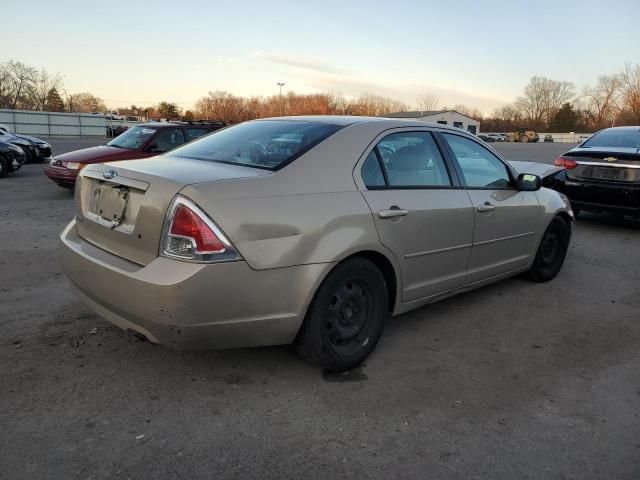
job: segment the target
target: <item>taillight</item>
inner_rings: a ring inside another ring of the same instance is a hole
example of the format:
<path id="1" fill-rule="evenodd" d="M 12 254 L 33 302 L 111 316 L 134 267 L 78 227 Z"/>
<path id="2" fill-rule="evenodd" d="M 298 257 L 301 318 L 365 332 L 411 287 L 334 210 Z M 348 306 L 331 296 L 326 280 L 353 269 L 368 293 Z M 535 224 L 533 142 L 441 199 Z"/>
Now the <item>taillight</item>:
<path id="1" fill-rule="evenodd" d="M 170 208 L 163 228 L 162 255 L 189 261 L 202 262 L 214 262 L 236 260 L 240 258 L 237 252 L 222 232 L 203 211 L 188 199 L 179 196 L 175 199 Z"/>
<path id="2" fill-rule="evenodd" d="M 563 167 L 566 169 L 572 169 L 577 167 L 578 163 L 575 161 L 569 158 L 563 156 L 559 156 L 554 162 L 554 165 L 558 166 Z"/>

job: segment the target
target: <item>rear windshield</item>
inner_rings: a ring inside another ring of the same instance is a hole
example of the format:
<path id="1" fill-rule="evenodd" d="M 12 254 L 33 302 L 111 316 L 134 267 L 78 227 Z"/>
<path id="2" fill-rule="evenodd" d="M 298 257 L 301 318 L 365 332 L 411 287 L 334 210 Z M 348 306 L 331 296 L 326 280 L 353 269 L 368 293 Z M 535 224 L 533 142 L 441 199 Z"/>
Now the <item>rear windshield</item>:
<path id="1" fill-rule="evenodd" d="M 313 122 L 270 120 L 268 121 L 251 121 L 221 130 L 172 151 L 171 156 L 254 167 L 272 170 L 280 169 L 343 127 L 340 126 Z"/>
<path id="2" fill-rule="evenodd" d="M 580 147 L 611 147 L 634 148 L 640 148 L 640 130 L 622 129 L 618 130 L 612 129 L 610 130 L 604 130 L 594 135 L 584 142 Z"/>

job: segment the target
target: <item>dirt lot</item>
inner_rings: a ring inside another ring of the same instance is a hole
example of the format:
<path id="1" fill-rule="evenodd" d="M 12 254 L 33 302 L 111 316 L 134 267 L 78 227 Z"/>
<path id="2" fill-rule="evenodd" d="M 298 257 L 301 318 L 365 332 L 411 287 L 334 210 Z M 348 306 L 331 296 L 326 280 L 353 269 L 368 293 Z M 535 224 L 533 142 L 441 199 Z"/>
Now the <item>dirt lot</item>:
<path id="1" fill-rule="evenodd" d="M 180 353 L 138 341 L 92 314 L 72 297 L 57 261 L 57 236 L 72 215 L 72 195 L 43 177 L 41 165 L 29 165 L 12 177 L 0 181 L 0 322 L 4 331 L 0 345 L 0 478 L 133 478 L 347 478 L 628 479 L 640 477 L 640 222 L 586 214 L 577 221 L 567 263 L 557 279 L 547 284 L 532 284 L 517 277 L 398 317 L 391 320 L 376 351 L 362 368 L 342 376 L 328 376 L 302 362 L 288 346 L 206 353 Z M 568 145 L 497 145 L 511 159 L 549 162 Z M 94 143 L 55 140 L 55 153 Z"/>

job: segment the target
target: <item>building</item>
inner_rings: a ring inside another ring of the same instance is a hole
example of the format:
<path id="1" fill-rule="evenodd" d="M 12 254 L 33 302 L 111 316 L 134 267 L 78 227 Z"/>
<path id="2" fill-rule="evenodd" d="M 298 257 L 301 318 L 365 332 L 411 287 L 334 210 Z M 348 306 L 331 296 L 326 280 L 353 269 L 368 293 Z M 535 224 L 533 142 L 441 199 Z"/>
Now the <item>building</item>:
<path id="1" fill-rule="evenodd" d="M 413 111 L 392 113 L 385 115 L 385 117 L 394 118 L 401 118 L 410 119 L 447 125 L 463 129 L 471 133 L 476 135 L 480 133 L 480 122 L 466 115 L 460 113 L 454 110 L 439 110 L 437 111 Z"/>

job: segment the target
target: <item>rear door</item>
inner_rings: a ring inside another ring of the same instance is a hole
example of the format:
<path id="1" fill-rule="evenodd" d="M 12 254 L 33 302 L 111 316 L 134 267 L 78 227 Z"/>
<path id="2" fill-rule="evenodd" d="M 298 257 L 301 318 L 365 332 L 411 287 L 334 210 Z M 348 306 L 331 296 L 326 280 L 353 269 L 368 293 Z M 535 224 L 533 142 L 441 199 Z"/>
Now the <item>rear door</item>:
<path id="1" fill-rule="evenodd" d="M 441 134 L 456 165 L 459 175 L 473 206 L 475 218 L 475 227 L 473 235 L 473 246 L 467 272 L 467 282 L 472 283 L 527 266 L 535 253 L 538 235 L 537 229 L 543 214 L 543 208 L 539 203 L 536 193 L 517 191 L 511 171 L 499 157 L 481 144 L 469 137 L 450 133 Z"/>
<path id="2" fill-rule="evenodd" d="M 359 173 L 366 188 L 362 192 L 372 211 L 381 242 L 394 253 L 402 271 L 402 302 L 409 302 L 455 289 L 465 283 L 466 269 L 471 249 L 474 217 L 471 201 L 459 184 L 456 175 L 447 164 L 432 134 L 428 131 L 413 130 L 386 134 L 378 138 L 365 160 Z"/>

